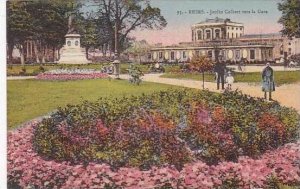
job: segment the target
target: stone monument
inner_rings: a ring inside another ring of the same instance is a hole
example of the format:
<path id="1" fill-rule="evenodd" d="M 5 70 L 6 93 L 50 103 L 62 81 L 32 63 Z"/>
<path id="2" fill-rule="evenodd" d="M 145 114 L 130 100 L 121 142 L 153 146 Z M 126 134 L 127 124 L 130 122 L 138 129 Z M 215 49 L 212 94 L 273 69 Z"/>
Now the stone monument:
<path id="1" fill-rule="evenodd" d="M 80 47 L 80 34 L 77 33 L 72 23 L 73 15 L 71 15 L 69 16 L 68 25 L 68 31 L 66 35 L 65 36 L 66 41 L 65 45 L 61 48 L 60 53 L 61 54 L 58 63 L 63 64 L 85 64 L 90 63 L 86 58 L 85 49 Z"/>

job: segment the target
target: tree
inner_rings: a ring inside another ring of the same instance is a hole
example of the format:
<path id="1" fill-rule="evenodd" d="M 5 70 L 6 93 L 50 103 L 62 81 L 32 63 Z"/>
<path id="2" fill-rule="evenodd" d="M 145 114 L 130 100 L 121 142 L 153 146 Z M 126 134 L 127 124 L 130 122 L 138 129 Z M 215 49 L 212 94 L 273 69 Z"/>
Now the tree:
<path id="1" fill-rule="evenodd" d="M 112 48 L 113 49 L 118 52 L 125 49 L 122 47 L 128 39 L 128 34 L 132 31 L 138 28 L 143 29 L 161 29 L 167 25 L 167 22 L 161 14 L 159 8 L 155 8 L 150 5 L 149 1 L 145 0 L 97 0 L 93 1 L 98 5 L 98 12 L 99 17 L 105 19 L 106 29 L 109 34 L 110 39 L 114 41 Z"/>
<path id="2" fill-rule="evenodd" d="M 205 56 L 202 56 L 194 55 L 191 60 L 190 64 L 189 65 L 189 69 L 190 69 L 197 72 L 202 73 L 202 78 L 203 84 L 202 86 L 204 90 L 204 73 L 213 69 L 213 64 L 211 60 Z"/>
<path id="3" fill-rule="evenodd" d="M 33 23 L 31 22 L 32 18 L 30 14 L 27 12 L 26 8 L 27 2 L 12 1 L 8 1 L 7 4 L 7 34 L 8 52 L 9 62 L 12 62 L 12 54 L 14 47 L 18 47 L 17 48 L 20 52 L 21 60 L 21 62 L 22 66 L 25 62 L 24 53 L 24 44 L 27 38 L 28 39 L 31 35 L 32 37 L 33 29 Z"/>
<path id="4" fill-rule="evenodd" d="M 284 2 L 278 4 L 278 8 L 282 13 L 282 15 L 278 22 L 282 24 L 283 25 L 283 29 L 281 30 L 282 34 L 286 35 L 289 37 L 300 37 L 300 1 L 298 0 L 284 0 Z"/>
<path id="5" fill-rule="evenodd" d="M 33 23 L 33 34 L 32 38 L 35 42 L 35 43 L 38 48 L 36 48 L 36 54 L 39 54 L 42 58 L 42 62 L 45 62 L 45 54 L 47 49 L 52 48 L 53 52 L 57 49 L 61 48 L 65 41 L 64 37 L 68 30 L 68 26 L 67 22 L 68 20 L 68 13 L 72 12 L 78 8 L 79 4 L 74 5 L 75 1 L 70 0 L 66 1 L 60 1 L 56 0 L 52 1 L 36 0 L 38 1 L 32 1 L 27 4 L 27 10 L 33 18 L 31 22 Z M 37 62 L 39 61 L 37 56 Z"/>
<path id="6" fill-rule="evenodd" d="M 97 30 L 97 20 L 90 17 L 91 18 L 86 18 L 82 17 L 79 19 L 81 22 L 79 32 L 81 35 L 81 45 L 85 48 L 86 56 L 87 60 L 88 58 L 88 52 L 91 47 L 95 47 L 100 45 L 98 42 L 98 35 L 99 37 Z"/>
<path id="7" fill-rule="evenodd" d="M 130 53 L 136 56 L 137 54 L 138 58 L 139 63 L 141 63 L 141 56 L 145 55 L 150 49 L 150 45 L 148 44 L 146 40 L 143 40 L 139 41 L 134 41 L 131 45 L 126 51 L 128 53 Z"/>

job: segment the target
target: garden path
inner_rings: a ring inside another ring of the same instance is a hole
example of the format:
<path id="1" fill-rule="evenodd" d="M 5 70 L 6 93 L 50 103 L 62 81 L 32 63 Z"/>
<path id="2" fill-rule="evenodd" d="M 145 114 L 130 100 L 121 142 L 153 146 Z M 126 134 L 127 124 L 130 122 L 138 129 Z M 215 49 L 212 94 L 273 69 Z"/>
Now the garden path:
<path id="1" fill-rule="evenodd" d="M 244 73 L 245 72 L 261 72 L 265 66 L 266 65 L 247 65 L 242 67 Z M 295 71 L 300 70 L 300 67 L 288 67 L 284 68 L 283 66 L 271 66 L 274 71 Z M 230 65 L 225 67 L 230 68 L 234 68 L 234 71 L 237 72 L 241 72 L 238 68 L 238 66 L 236 65 Z"/>
<path id="2" fill-rule="evenodd" d="M 272 93 L 272 98 L 277 101 L 282 105 L 289 107 L 294 107 L 300 114 L 300 82 L 295 84 L 290 84 L 282 85 L 276 88 L 276 91 Z M 147 74 L 142 77 L 143 81 L 147 81 L 152 82 L 167 84 L 180 86 L 192 88 L 202 89 L 202 81 L 198 81 L 185 79 L 161 78 L 160 75 L 162 74 Z M 241 90 L 245 94 L 255 97 L 263 97 L 264 93 L 261 91 L 261 87 L 257 84 L 241 83 L 234 83 L 232 87 L 232 91 L 236 89 Z M 210 91 L 217 92 L 222 92 L 222 90 L 216 90 L 216 83 L 210 82 L 205 82 L 204 87 Z M 120 78 L 124 79 L 128 79 L 130 77 L 127 75 L 120 75 Z"/>

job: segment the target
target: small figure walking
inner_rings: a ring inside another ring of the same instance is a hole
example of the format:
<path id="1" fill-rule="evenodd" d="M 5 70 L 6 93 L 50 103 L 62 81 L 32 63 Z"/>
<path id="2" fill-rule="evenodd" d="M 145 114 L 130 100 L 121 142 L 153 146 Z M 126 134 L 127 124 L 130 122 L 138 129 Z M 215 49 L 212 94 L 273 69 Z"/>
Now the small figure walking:
<path id="1" fill-rule="evenodd" d="M 234 78 L 231 73 L 230 70 L 227 74 L 226 81 L 227 85 L 227 89 L 230 90 L 232 89 L 232 85 L 234 82 Z"/>
<path id="2" fill-rule="evenodd" d="M 269 94 L 269 100 L 274 100 L 272 99 L 272 95 L 271 93 L 276 90 L 275 89 L 274 76 L 273 70 L 270 66 L 270 63 L 267 63 L 265 68 L 263 69 L 262 74 L 262 90 L 264 93 L 264 98 L 267 99 L 267 91 Z"/>

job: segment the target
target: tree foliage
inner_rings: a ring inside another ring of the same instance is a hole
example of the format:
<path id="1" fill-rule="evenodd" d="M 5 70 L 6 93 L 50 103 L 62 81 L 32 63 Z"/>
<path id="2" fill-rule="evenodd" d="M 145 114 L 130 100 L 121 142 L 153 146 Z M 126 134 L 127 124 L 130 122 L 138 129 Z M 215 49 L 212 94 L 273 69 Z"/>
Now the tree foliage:
<path id="1" fill-rule="evenodd" d="M 205 56 L 202 56 L 194 55 L 191 60 L 190 64 L 189 65 L 189 69 L 194 71 L 202 73 L 202 86 L 204 90 L 204 72 L 211 71 L 213 68 L 213 63 L 210 59 Z"/>
<path id="2" fill-rule="evenodd" d="M 127 48 L 125 52 L 128 53 L 135 55 L 133 56 L 138 56 L 139 62 L 141 62 L 141 56 L 145 55 L 149 51 L 151 47 L 147 42 L 146 40 L 142 40 L 140 41 L 133 41 L 129 48 Z"/>
<path id="3" fill-rule="evenodd" d="M 161 29 L 165 27 L 167 23 L 164 17 L 162 16 L 159 8 L 152 7 L 148 1 L 144 0 L 128 0 L 124 1 L 118 0 L 94 0 L 98 7 L 98 16 L 103 19 L 105 24 L 104 26 L 109 35 L 111 41 L 117 40 L 119 44 L 117 51 L 124 50 L 123 46 L 128 38 L 129 33 L 134 30 L 138 29 Z M 115 36 L 115 30 L 117 30 L 117 36 Z M 115 43 L 112 43 L 113 48 Z M 117 39 L 114 38 L 117 37 Z"/>
<path id="4" fill-rule="evenodd" d="M 213 65 L 212 61 L 205 56 L 200 56 L 197 55 L 193 56 L 189 65 L 190 69 L 198 72 L 204 72 L 209 71 L 213 69 Z"/>
<path id="5" fill-rule="evenodd" d="M 289 37 L 300 37 L 300 1 L 298 0 L 284 0 L 283 2 L 278 4 L 278 8 L 282 13 L 282 15 L 278 22 L 282 24 L 283 25 L 283 29 L 281 30 L 282 34 L 286 35 Z"/>

